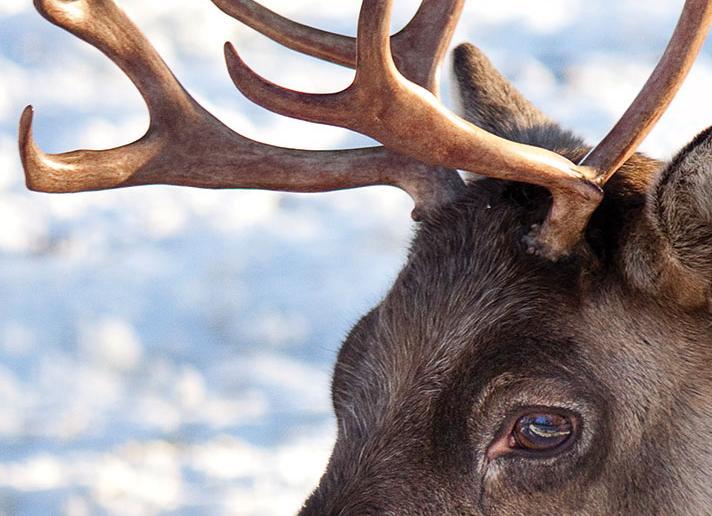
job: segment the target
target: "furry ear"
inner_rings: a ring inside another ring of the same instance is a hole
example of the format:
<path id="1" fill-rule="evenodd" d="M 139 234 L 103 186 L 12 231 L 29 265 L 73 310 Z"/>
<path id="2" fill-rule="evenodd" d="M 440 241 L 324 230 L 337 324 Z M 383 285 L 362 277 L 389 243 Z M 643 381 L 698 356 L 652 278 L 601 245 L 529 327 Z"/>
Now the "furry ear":
<path id="1" fill-rule="evenodd" d="M 691 307 L 706 306 L 712 311 L 712 126 L 699 135 L 679 153 L 656 177 L 649 191 L 644 227 L 627 245 L 625 256 L 628 272 L 638 285 L 650 292 L 659 295 L 672 294 L 678 302 Z"/>
<path id="2" fill-rule="evenodd" d="M 453 70 L 461 104 L 463 117 L 479 127 L 498 136 L 514 141 L 546 148 L 552 150 L 568 150 L 582 147 L 584 142 L 571 133 L 562 129 L 538 109 L 527 99 L 496 69 L 482 51 L 472 44 L 462 44 L 453 51 Z"/>

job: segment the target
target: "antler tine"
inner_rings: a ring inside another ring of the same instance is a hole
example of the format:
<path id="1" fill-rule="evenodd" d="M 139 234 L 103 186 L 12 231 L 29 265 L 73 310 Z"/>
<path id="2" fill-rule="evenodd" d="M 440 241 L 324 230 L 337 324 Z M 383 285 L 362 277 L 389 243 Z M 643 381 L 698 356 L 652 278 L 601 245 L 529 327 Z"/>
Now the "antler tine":
<path id="1" fill-rule="evenodd" d="M 54 155 L 43 154 L 32 138 L 32 108 L 28 106 L 21 117 L 19 143 L 29 188 L 47 192 L 72 192 L 148 184 L 169 184 L 213 188 L 258 188 L 287 191 L 314 192 L 381 184 L 396 186 L 408 192 L 415 201 L 417 211 L 427 210 L 448 200 L 457 188 L 459 179 L 454 172 L 426 165 L 413 159 L 396 154 L 381 147 L 338 151 L 304 151 L 277 147 L 253 141 L 234 132 L 210 114 L 186 92 L 139 30 L 111 0 L 81 0 L 71 3 L 59 0 L 35 0 L 36 7 L 45 18 L 99 48 L 129 76 L 144 97 L 150 113 L 150 125 L 147 134 L 129 145 L 102 151 L 83 150 Z"/>
<path id="2" fill-rule="evenodd" d="M 318 29 L 295 22 L 276 13 L 258 3 L 253 0 L 211 0 L 215 5 L 225 13 L 280 44 L 286 47 L 301 53 L 347 67 L 354 68 L 356 60 L 356 48 L 355 39 L 350 37 L 336 34 Z"/>
<path id="3" fill-rule="evenodd" d="M 399 70 L 406 78 L 436 94 L 438 89 L 437 70 L 450 42 L 464 5 L 464 0 L 423 0 L 416 14 L 404 28 L 392 37 L 393 57 Z M 264 7 L 252 0 L 212 0 L 215 5 L 228 14 L 275 41 L 293 50 L 351 68 L 356 67 L 356 39 L 309 27 L 285 18 Z"/>
<path id="4" fill-rule="evenodd" d="M 631 105 L 603 140 L 582 160 L 582 164 L 598 170 L 595 180 L 600 185 L 605 184 L 636 150 L 665 111 L 682 84 L 700 51 L 709 31 L 712 20 L 712 0 L 687 0 L 670 41 L 657 66 Z"/>
<path id="5" fill-rule="evenodd" d="M 553 194 L 553 204 L 545 223 L 532 238 L 533 250 L 549 258 L 557 258 L 568 253 L 580 239 L 589 217 L 600 201 L 602 191 L 588 179 L 593 171 L 575 165 L 558 154 L 542 149 L 505 140 L 480 129 L 451 113 L 430 93 L 405 79 L 397 70 L 391 57 L 388 30 L 392 0 L 363 0 L 359 21 L 357 69 L 355 81 L 347 89 L 335 94 L 305 94 L 282 88 L 260 77 L 241 60 L 231 45 L 226 46 L 226 59 L 231 76 L 236 85 L 248 98 L 269 109 L 287 116 L 350 128 L 371 136 L 393 150 L 407 154 L 427 163 L 474 172 L 496 178 L 532 183 L 548 188 Z"/>

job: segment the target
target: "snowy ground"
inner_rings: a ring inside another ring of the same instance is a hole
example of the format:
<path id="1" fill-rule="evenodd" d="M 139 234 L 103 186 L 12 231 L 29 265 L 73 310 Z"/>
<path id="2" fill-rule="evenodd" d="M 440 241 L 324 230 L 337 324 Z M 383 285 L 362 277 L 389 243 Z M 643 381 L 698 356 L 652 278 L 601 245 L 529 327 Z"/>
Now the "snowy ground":
<path id="1" fill-rule="evenodd" d="M 120 145 L 141 135 L 148 119 L 139 96 L 117 69 L 96 51 L 42 20 L 27 0 L 2 0 L 0 7 L 0 401 L 0 515 L 173 514 L 290 515 L 315 484 L 328 456 L 334 429 L 328 397 L 329 374 L 340 340 L 359 316 L 383 295 L 401 264 L 411 229 L 409 200 L 400 192 L 378 189 L 309 196 L 240 191 L 219 192 L 159 187 L 63 196 L 38 195 L 25 190 L 16 149 L 16 127 L 22 107 L 30 102 L 36 107 L 35 134 L 45 151 Z M 526 0 L 470 0 L 454 41 L 475 41 L 525 93 L 553 116 L 593 141 L 602 135 L 635 94 L 664 47 L 683 2 L 679 0 L 551 0 L 543 13 Z M 179 77 L 200 101 L 242 134 L 272 143 L 310 149 L 362 145 L 365 139 L 340 130 L 282 119 L 251 105 L 232 88 L 222 61 L 222 42 L 231 39 L 259 72 L 287 86 L 310 91 L 334 91 L 348 84 L 351 72 L 286 51 L 228 18 L 207 1 L 124 0 L 119 2 L 148 35 Z M 708 96 L 712 82 L 712 49 L 709 44 L 677 100 L 643 148 L 654 156 L 666 157 L 712 121 Z M 354 34 L 357 0 L 264 0 L 266 6 L 320 28 Z M 417 7 L 414 0 L 398 0 L 395 26 L 404 23 Z"/>

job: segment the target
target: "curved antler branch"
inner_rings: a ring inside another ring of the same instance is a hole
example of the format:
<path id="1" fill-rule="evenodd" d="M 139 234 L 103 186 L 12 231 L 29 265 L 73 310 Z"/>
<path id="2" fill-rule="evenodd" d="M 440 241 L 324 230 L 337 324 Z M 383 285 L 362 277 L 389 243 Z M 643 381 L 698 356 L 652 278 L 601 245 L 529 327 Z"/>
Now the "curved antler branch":
<path id="1" fill-rule="evenodd" d="M 252 0 L 211 0 L 215 5 L 225 13 L 280 44 L 295 51 L 330 62 L 354 69 L 356 60 L 356 44 L 353 38 L 318 29 L 295 22 L 276 13 Z"/>
<path id="2" fill-rule="evenodd" d="M 458 188 L 458 179 L 452 171 L 426 165 L 414 159 L 396 154 L 383 148 L 373 148 L 337 151 L 306 151 L 282 148 L 256 142 L 234 132 L 210 114 L 187 93 L 140 31 L 111 0 L 35 0 L 36 7 L 47 19 L 100 49 L 130 77 L 144 98 L 149 109 L 151 122 L 147 133 L 135 142 L 118 148 L 100 151 L 83 150 L 54 155 L 43 154 L 32 138 L 32 107 L 26 108 L 21 118 L 19 144 L 28 185 L 31 189 L 48 192 L 71 192 L 147 184 L 170 184 L 211 188 L 258 188 L 289 191 L 312 192 L 381 184 L 396 186 L 408 192 L 416 202 L 416 210 L 423 211 L 447 201 Z"/>
<path id="3" fill-rule="evenodd" d="M 312 94 L 295 91 L 278 85 L 262 77 L 251 69 L 242 59 L 233 45 L 228 41 L 224 47 L 225 57 L 228 67 L 228 71 L 233 81 L 244 95 L 255 103 L 280 114 L 302 120 L 347 127 L 349 120 L 353 117 L 352 109 L 355 103 L 351 87 L 340 92 L 328 94 Z"/>
<path id="4" fill-rule="evenodd" d="M 389 32 L 392 7 L 392 1 L 363 0 L 358 23 L 356 76 L 354 83 L 363 82 L 363 88 L 369 88 L 374 82 L 393 77 L 398 74 L 391 52 L 390 36 Z"/>
<path id="5" fill-rule="evenodd" d="M 597 172 L 595 180 L 600 185 L 605 184 L 635 151 L 663 114 L 679 89 L 696 59 L 708 34 L 712 20 L 712 0 L 686 0 L 683 10 L 670 41 L 664 53 L 653 72 L 633 102 L 620 119 L 606 136 L 582 161 L 582 165 L 594 168 Z"/>
<path id="6" fill-rule="evenodd" d="M 417 12 L 408 24 L 391 38 L 394 59 L 398 68 L 406 78 L 436 94 L 438 89 L 437 72 L 450 42 L 464 5 L 464 0 L 423 0 Z M 264 7 L 252 0 L 212 0 L 214 4 L 226 13 L 273 40 L 293 50 L 334 63 L 352 68 L 356 68 L 356 38 L 340 35 L 306 26 L 283 17 Z"/>

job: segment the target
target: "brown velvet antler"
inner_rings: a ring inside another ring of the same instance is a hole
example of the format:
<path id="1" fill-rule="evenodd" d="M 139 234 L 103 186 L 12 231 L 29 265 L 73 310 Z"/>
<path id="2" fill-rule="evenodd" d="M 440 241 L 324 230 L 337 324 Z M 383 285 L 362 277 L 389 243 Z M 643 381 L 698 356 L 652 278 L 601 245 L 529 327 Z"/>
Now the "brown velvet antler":
<path id="1" fill-rule="evenodd" d="M 98 48 L 121 68 L 141 92 L 150 112 L 150 125 L 146 134 L 134 143 L 114 149 L 99 151 L 84 150 L 55 155 L 43 154 L 32 138 L 32 107 L 26 108 L 20 122 L 20 151 L 30 189 L 48 192 L 72 192 L 148 184 L 170 184 L 214 188 L 256 188 L 302 192 L 324 191 L 380 184 L 396 186 L 408 192 L 416 203 L 416 210 L 427 210 L 450 200 L 461 183 L 455 171 L 427 165 L 412 158 L 377 147 L 363 149 L 328 151 L 307 151 L 281 148 L 253 141 L 234 132 L 209 113 L 186 92 L 148 41 L 112 0 L 81 0 L 74 2 L 55 0 L 35 0 L 35 6 L 47 19 Z M 450 33 L 443 32 L 441 37 L 449 39 Z"/>

